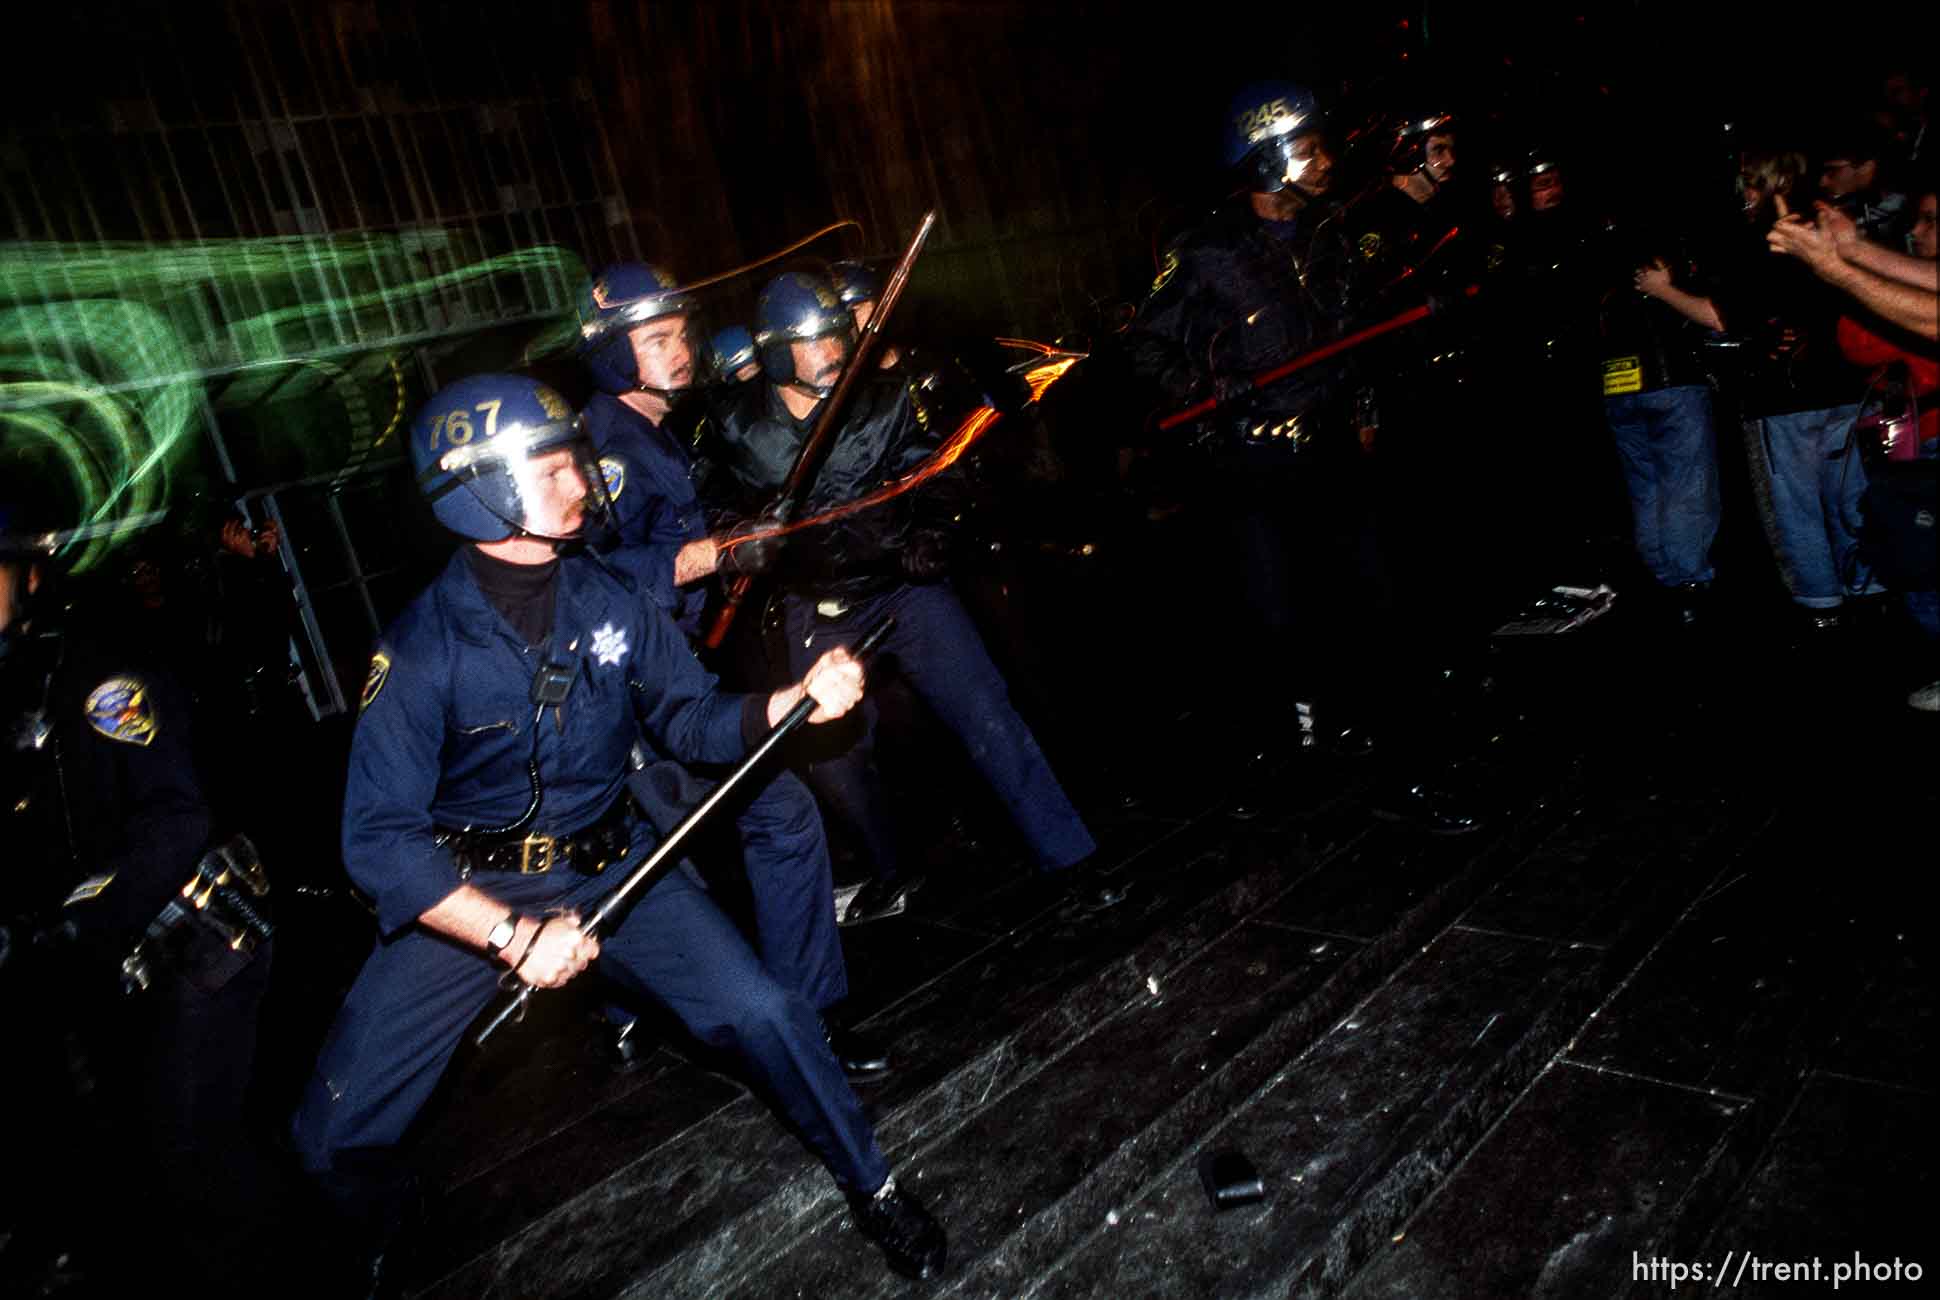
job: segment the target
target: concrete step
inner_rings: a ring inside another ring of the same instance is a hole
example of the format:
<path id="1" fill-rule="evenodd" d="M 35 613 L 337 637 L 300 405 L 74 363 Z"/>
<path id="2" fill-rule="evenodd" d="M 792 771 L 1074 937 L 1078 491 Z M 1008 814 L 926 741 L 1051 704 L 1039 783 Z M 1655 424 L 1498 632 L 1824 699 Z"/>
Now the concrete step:
<path id="1" fill-rule="evenodd" d="M 1091 926 L 1048 910 L 992 938 L 971 927 L 1011 923 L 1021 914 L 1017 899 L 994 898 L 983 921 L 960 910 L 936 922 L 918 921 L 897 946 L 905 963 L 913 951 L 938 957 L 911 990 L 884 1007 L 868 1026 L 894 1041 L 907 1067 L 862 1093 L 893 1162 L 906 1169 L 991 1107 L 1010 1104 L 1094 1031 L 1204 951 L 1301 880 L 1323 887 L 1327 863 L 1345 864 L 1368 824 L 1365 809 L 1340 791 L 1355 789 L 1355 777 L 1316 779 L 1312 771 L 1262 831 L 1211 814 L 1193 822 L 1147 821 L 1118 871 L 1133 885 L 1132 901 Z M 676 1132 L 614 1135 L 630 1157 L 589 1184 L 560 1174 L 533 1181 L 587 1188 L 548 1207 L 524 1204 L 521 1224 L 489 1209 L 517 1199 L 518 1158 L 469 1174 L 449 1199 L 484 1215 L 470 1231 L 442 1211 L 422 1234 L 411 1290 L 424 1295 L 721 1294 L 735 1276 L 761 1275 L 777 1246 L 841 1209 L 826 1176 L 753 1099 L 738 1094 Z M 1316 1028 L 1454 912 L 1459 900 L 1441 891 L 1415 898 L 1402 891 L 1391 900 L 1403 919 L 1371 942 L 1322 935 L 1314 972 L 1346 965 L 1351 976 L 1325 984 L 1333 1003 L 1303 1001 Z M 668 1065 L 654 1085 L 629 1092 L 608 1117 L 639 1116 L 655 1097 L 687 1080 L 678 1065 Z M 1444 871 L 1481 852 L 1451 843 L 1441 851 Z M 871 926 L 844 937 L 868 966 Z M 865 1276 L 880 1270 L 869 1247 L 847 1234 L 869 1256 L 857 1261 Z M 565 1130 L 546 1139 L 569 1147 L 577 1139 Z"/>
<path id="2" fill-rule="evenodd" d="M 1704 1236 L 1726 1204 L 1742 1201 L 1745 1182 L 1800 1096 L 1800 1079 L 1814 1049 L 1850 1010 L 1874 961 L 1853 949 L 1850 914 L 1790 889 L 1776 848 L 1795 838 L 1792 820 L 1777 816 L 1709 878 L 1669 927 L 1646 927 L 1660 936 L 1640 958 L 1605 968 L 1631 968 L 1501 1120 L 1344 1293 L 1357 1299 L 1393 1296 L 1639 1296 L 1668 1294 L 1669 1278 L 1650 1271 L 1650 1261 L 1705 1259 Z M 1785 1242 L 1773 1241 L 1765 1258 L 1781 1258 Z M 1805 1196 L 1823 1206 L 1822 1187 Z"/>
<path id="3" fill-rule="evenodd" d="M 1173 933 L 1205 936 L 1187 949 L 1137 953 L 1118 1006 L 1060 1054 L 1013 1079 L 947 1128 L 897 1151 L 897 1160 L 951 1230 L 955 1262 L 939 1293 L 1010 1295 L 1025 1294 L 1154 1175 L 1190 1154 L 1286 1064 L 1319 1039 L 1527 852 L 1541 835 L 1539 817 L 1490 846 L 1431 840 L 1382 827 L 1294 880 L 1250 873 L 1177 923 Z M 871 1269 L 871 1248 L 845 1227 L 846 1213 L 832 1199 L 791 1248 L 742 1275 L 711 1278 L 713 1295 L 898 1294 L 903 1283 Z M 1301 928 L 1276 919 L 1290 909 L 1321 915 L 1345 894 L 1342 876 L 1364 877 L 1376 863 L 1414 886 L 1389 891 L 1394 911 L 1381 920 L 1362 902 L 1368 936 Z M 1142 1274 L 1084 1281 L 1076 1293 L 1088 1293 L 1094 1281 L 1145 1295 L 1156 1281 Z M 670 1293 L 658 1276 L 630 1294 Z"/>
<path id="4" fill-rule="evenodd" d="M 1143 1180 L 1124 1184 L 1080 1233 L 1068 1234 L 1060 1253 L 1009 1279 L 1029 1284 L 1007 1291 L 999 1271 L 983 1266 L 964 1294 L 1088 1295 L 1120 1290 L 1157 1296 L 1336 1294 L 1576 1032 L 1611 976 L 1609 953 L 1587 945 L 1476 930 L 1463 925 L 1445 930 L 1303 1054 L 1282 1055 L 1257 1088 L 1155 1161 L 1147 1151 Z M 1249 1153 L 1271 1190 L 1262 1205 L 1215 1215 L 1197 1182 L 1194 1166 L 1200 1153 L 1226 1146 Z M 1508 879 L 1610 841 L 1612 826 L 1591 814 L 1558 831 Z M 1623 848 L 1589 855 L 1624 875 Z M 1612 810 L 1613 820 L 1629 821 L 1634 810 Z"/>

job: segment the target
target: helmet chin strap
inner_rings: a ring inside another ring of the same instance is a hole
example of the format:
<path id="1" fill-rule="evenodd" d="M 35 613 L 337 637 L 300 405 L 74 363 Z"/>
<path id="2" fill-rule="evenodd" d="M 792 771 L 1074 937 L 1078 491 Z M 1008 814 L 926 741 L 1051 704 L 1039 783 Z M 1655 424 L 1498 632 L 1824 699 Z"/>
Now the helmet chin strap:
<path id="1" fill-rule="evenodd" d="M 676 401 L 679 396 L 693 390 L 698 385 L 691 379 L 687 384 L 670 388 L 655 387 L 642 381 L 636 383 L 634 391 L 651 395 L 671 405 Z"/>

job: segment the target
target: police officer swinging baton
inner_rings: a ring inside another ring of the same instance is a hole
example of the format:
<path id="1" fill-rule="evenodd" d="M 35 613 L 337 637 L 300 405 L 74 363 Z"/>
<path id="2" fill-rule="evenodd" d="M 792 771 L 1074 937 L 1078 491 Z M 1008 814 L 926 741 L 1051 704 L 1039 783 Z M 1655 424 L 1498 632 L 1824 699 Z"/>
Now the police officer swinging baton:
<path id="1" fill-rule="evenodd" d="M 741 763 L 667 835 L 660 845 L 605 899 L 579 927 L 582 933 L 598 938 L 608 921 L 636 896 L 642 894 L 677 864 L 677 853 L 686 840 L 739 783 L 814 712 L 818 703 L 806 693 Z M 514 970 L 500 976 L 500 987 L 515 995 L 474 1037 L 474 1046 L 481 1046 L 505 1022 L 520 1017 L 536 987 L 519 978 Z M 858 660 L 875 650 L 895 624 L 895 617 L 886 617 L 874 626 L 850 652 Z"/>
<path id="2" fill-rule="evenodd" d="M 778 495 L 774 509 L 786 521 L 810 485 L 833 440 L 836 422 L 858 377 L 867 372 L 884 323 L 900 298 L 916 259 L 936 220 L 936 210 L 928 210 L 882 291 L 877 306 L 829 397 L 822 402 L 818 417 Z M 727 584 L 725 601 L 703 639 L 707 649 L 720 647 L 753 581 L 749 575 L 739 574 Z"/>

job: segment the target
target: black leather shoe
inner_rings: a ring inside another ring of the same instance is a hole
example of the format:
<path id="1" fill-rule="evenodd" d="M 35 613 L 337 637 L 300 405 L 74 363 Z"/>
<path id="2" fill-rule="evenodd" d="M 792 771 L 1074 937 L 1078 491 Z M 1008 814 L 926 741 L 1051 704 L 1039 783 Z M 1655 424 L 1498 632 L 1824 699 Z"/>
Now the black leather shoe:
<path id="1" fill-rule="evenodd" d="M 947 1243 L 943 1228 L 912 1193 L 900 1189 L 892 1176 L 874 1196 L 853 1195 L 848 1200 L 857 1229 L 883 1251 L 889 1268 L 901 1275 L 926 1282 L 942 1274 L 946 1261 Z"/>
<path id="2" fill-rule="evenodd" d="M 849 1079 L 856 1081 L 878 1079 L 890 1073 L 893 1067 L 891 1055 L 886 1045 L 855 1031 L 830 1025 L 824 1022 L 825 1035 L 831 1050 Z"/>
<path id="3" fill-rule="evenodd" d="M 1479 811 L 1451 792 L 1424 783 L 1414 783 L 1390 788 L 1374 800 L 1373 810 L 1376 816 L 1386 820 L 1405 823 L 1434 834 L 1450 836 L 1466 834 L 1483 829 L 1488 823 Z"/>
<path id="4" fill-rule="evenodd" d="M 898 877 L 893 879 L 874 878 L 864 884 L 853 897 L 837 921 L 844 926 L 860 924 L 901 914 L 907 909 L 909 899 L 920 886 L 922 877 Z"/>

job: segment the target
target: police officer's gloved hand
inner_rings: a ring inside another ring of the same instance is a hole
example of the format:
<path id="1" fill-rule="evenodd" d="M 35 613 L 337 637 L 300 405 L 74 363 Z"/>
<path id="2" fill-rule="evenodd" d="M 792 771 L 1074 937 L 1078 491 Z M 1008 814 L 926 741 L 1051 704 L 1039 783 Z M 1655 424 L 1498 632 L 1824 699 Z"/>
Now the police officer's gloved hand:
<path id="1" fill-rule="evenodd" d="M 912 581 L 921 582 L 934 581 L 944 576 L 949 568 L 949 537 L 940 529 L 917 529 L 910 534 L 899 554 L 901 566 L 905 577 Z"/>
<path id="2" fill-rule="evenodd" d="M 716 539 L 719 571 L 730 576 L 758 576 L 772 568 L 783 542 L 782 537 L 769 535 L 780 527 L 776 518 L 764 516 L 733 528 Z"/>

